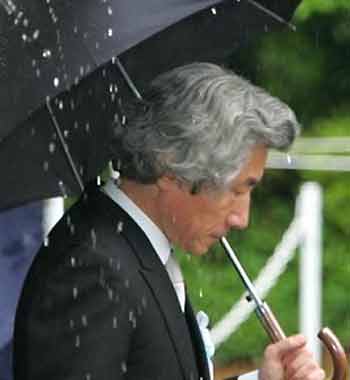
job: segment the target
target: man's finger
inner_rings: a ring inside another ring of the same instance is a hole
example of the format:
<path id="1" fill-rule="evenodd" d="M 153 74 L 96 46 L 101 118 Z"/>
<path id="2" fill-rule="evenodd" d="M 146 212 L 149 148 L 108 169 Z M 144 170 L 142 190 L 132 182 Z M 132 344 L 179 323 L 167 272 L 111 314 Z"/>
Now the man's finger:
<path id="1" fill-rule="evenodd" d="M 291 336 L 284 339 L 276 343 L 269 345 L 265 351 L 265 355 L 275 357 L 281 357 L 290 352 L 301 348 L 305 346 L 306 344 L 306 340 L 304 336 L 300 334 L 292 336 Z"/>

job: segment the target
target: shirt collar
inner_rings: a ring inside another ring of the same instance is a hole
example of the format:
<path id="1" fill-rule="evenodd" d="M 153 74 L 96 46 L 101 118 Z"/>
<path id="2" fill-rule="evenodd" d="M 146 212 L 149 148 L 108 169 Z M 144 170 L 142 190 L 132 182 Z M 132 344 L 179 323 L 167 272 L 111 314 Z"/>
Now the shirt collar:
<path id="1" fill-rule="evenodd" d="M 171 251 L 171 245 L 168 239 L 160 229 L 119 187 L 118 188 L 111 178 L 102 188 L 102 191 L 107 195 L 125 211 L 140 227 L 146 235 L 155 250 L 164 266 L 169 258 Z"/>

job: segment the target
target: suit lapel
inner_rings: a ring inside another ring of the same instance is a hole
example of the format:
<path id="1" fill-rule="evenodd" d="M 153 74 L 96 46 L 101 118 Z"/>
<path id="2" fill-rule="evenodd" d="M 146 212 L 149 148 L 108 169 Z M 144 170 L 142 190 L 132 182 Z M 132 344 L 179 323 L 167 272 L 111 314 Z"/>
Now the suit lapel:
<path id="1" fill-rule="evenodd" d="M 105 210 L 112 223 L 116 225 L 121 223 L 122 227 L 121 234 L 125 237 L 141 265 L 139 270 L 149 287 L 157 303 L 162 314 L 175 350 L 180 366 L 182 370 L 184 379 L 190 380 L 194 380 L 198 379 L 197 361 L 195 355 L 191 339 L 191 333 L 187 324 L 184 314 L 181 310 L 175 291 L 165 268 L 142 229 L 134 222 L 131 217 L 108 197 L 99 191 L 95 195 L 99 205 L 98 210 Z"/>

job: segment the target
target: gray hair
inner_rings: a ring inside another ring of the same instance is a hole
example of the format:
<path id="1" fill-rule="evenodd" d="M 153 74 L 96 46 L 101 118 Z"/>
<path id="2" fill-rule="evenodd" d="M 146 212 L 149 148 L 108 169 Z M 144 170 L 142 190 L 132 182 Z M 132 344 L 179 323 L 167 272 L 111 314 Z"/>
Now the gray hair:
<path id="1" fill-rule="evenodd" d="M 262 144 L 269 148 L 284 150 L 290 146 L 299 130 L 299 126 L 293 111 L 285 104 L 231 71 L 210 63 L 193 63 L 172 70 L 159 76 L 152 81 L 142 103 L 132 105 L 127 113 L 127 124 L 124 128 L 119 125 L 114 153 L 122 176 L 143 183 L 153 183 L 164 174 L 171 174 L 198 190 L 204 185 L 213 188 L 223 187 L 233 175 L 237 174 L 254 146 Z"/>

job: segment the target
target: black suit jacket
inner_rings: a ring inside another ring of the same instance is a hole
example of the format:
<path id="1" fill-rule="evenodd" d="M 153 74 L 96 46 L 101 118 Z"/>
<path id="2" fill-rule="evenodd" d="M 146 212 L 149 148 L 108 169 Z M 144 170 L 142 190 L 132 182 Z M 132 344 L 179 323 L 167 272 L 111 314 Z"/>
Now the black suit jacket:
<path id="1" fill-rule="evenodd" d="M 42 247 L 34 261 L 26 280 L 16 314 L 14 348 L 14 380 L 181 380 L 210 379 L 202 341 L 191 307 L 187 301 L 185 315 L 181 310 L 172 284 L 164 267 L 144 233 L 128 215 L 95 186 L 64 216 L 51 233 L 46 245 Z"/>

